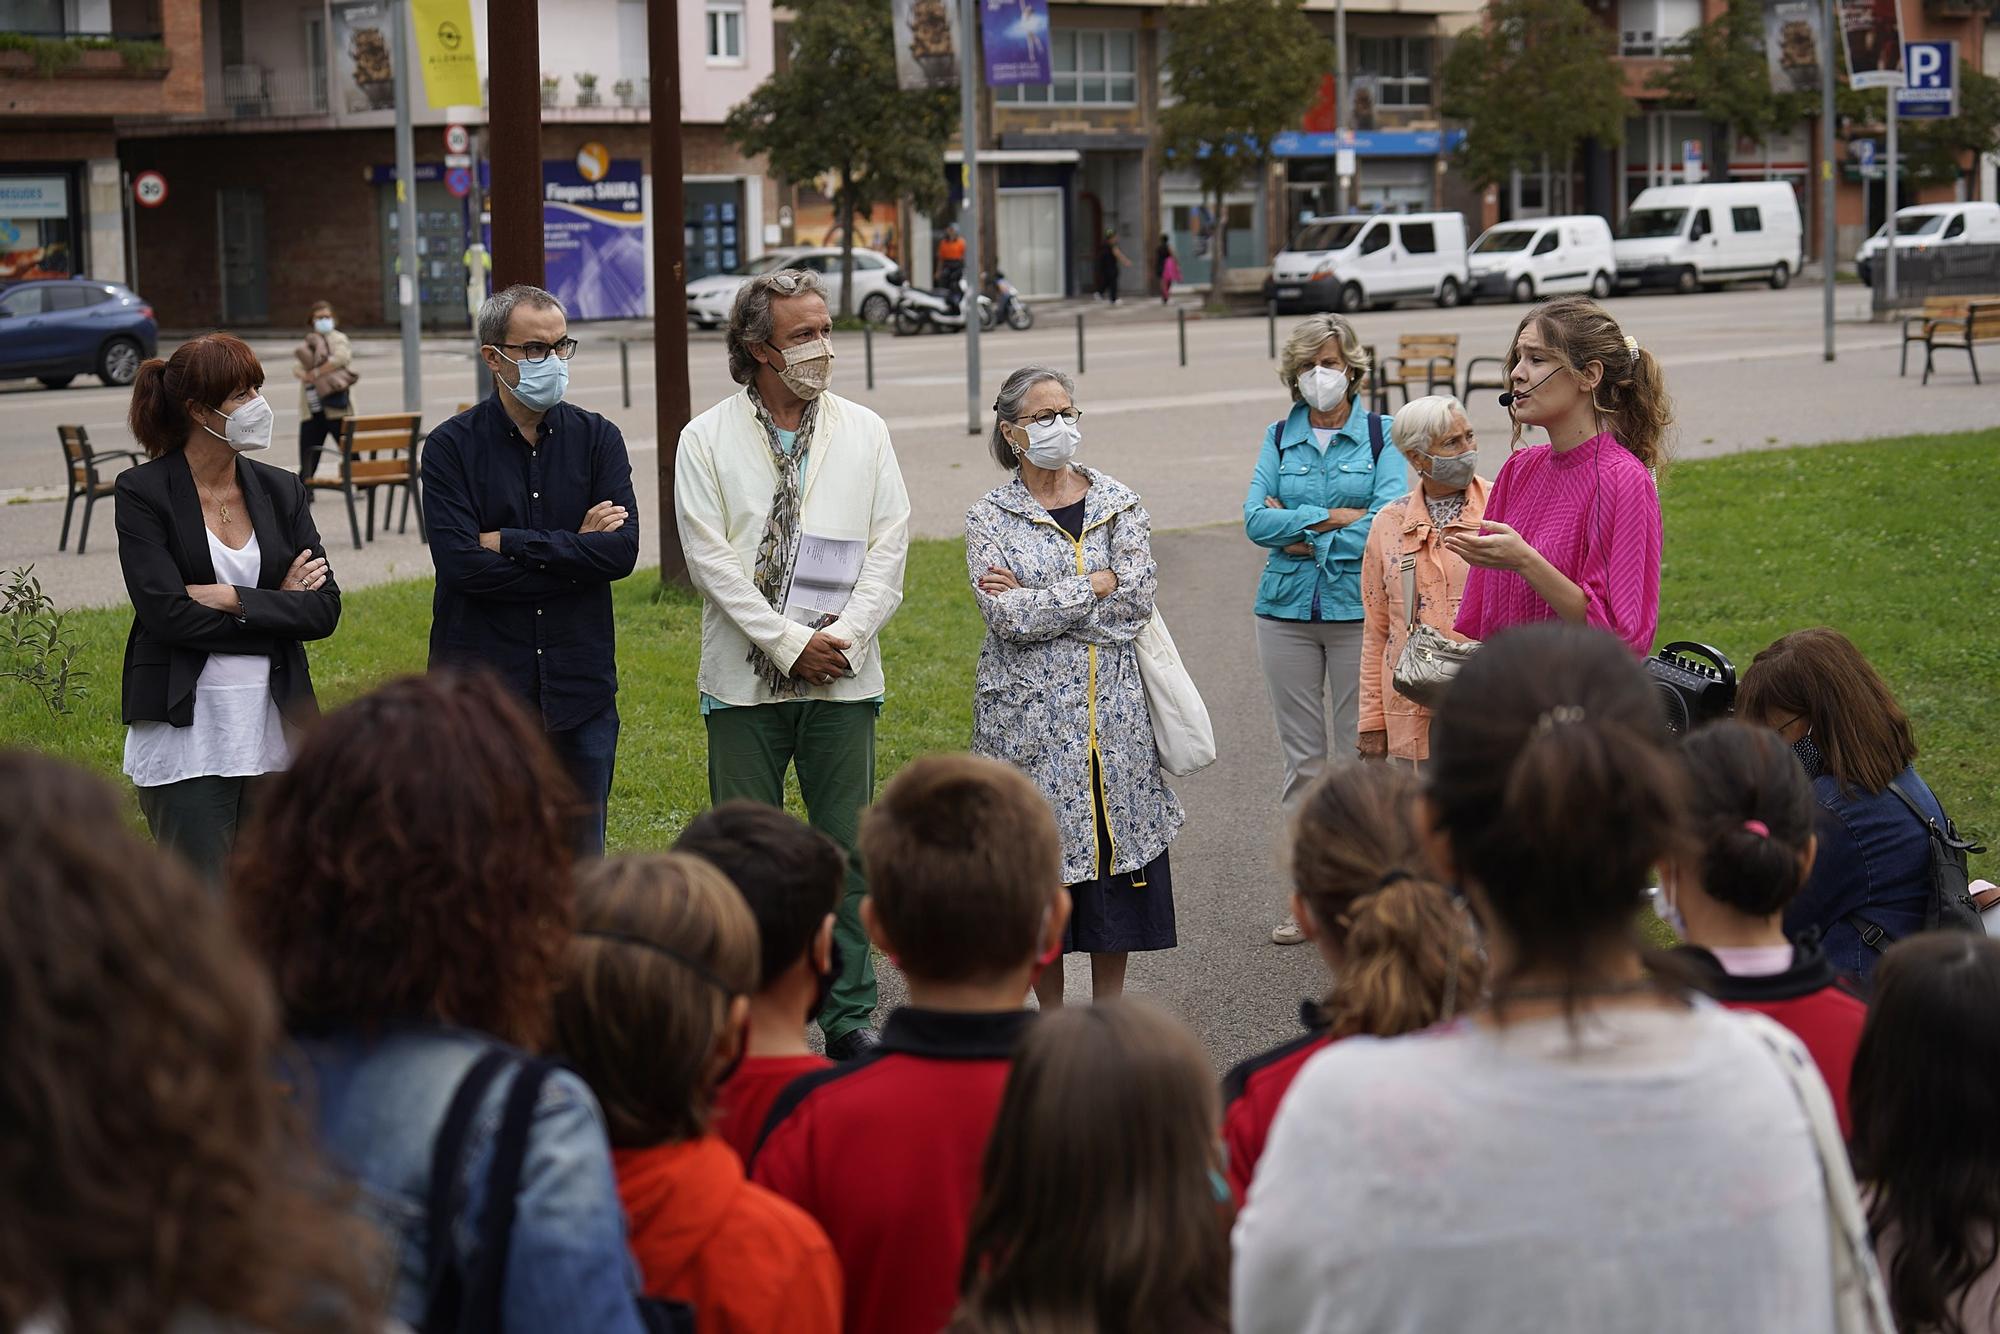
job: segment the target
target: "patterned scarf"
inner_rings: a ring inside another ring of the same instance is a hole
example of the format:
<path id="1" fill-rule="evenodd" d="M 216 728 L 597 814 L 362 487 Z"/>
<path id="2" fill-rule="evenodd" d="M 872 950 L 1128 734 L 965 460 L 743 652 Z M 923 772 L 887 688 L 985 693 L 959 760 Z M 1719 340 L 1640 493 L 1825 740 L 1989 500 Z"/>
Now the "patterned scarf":
<path id="1" fill-rule="evenodd" d="M 778 478 L 766 524 L 757 548 L 752 583 L 775 610 L 781 610 L 800 539 L 801 461 L 810 446 L 820 402 L 817 398 L 806 402 L 796 435 L 794 450 L 786 452 L 774 420 L 753 384 L 747 391 L 776 466 Z M 778 698 L 793 698 L 804 692 L 804 683 L 789 674 L 754 644 L 747 659 L 769 690 Z"/>

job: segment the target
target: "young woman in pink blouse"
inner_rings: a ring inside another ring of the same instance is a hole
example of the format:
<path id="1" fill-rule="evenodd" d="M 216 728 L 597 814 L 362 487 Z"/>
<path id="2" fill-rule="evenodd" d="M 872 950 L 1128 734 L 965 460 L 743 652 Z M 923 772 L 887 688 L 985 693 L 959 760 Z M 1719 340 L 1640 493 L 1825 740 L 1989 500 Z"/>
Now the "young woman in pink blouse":
<path id="1" fill-rule="evenodd" d="M 1542 427 L 1550 443 L 1516 451 L 1500 470 L 1479 527 L 1445 531 L 1444 545 L 1471 566 L 1454 629 L 1482 641 L 1514 625 L 1558 619 L 1602 627 L 1617 635 L 1639 657 L 1649 653 L 1657 626 L 1662 534 L 1656 474 L 1665 456 L 1664 434 L 1672 415 L 1658 363 L 1594 301 L 1570 296 L 1536 307 L 1521 321 L 1507 359 L 1517 444 L 1522 426 Z"/>

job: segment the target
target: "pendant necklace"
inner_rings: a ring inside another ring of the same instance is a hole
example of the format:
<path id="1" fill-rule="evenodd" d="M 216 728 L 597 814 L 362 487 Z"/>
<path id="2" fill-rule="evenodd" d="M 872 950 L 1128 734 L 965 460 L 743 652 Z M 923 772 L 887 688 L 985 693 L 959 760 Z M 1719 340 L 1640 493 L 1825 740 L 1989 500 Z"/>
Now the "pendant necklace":
<path id="1" fill-rule="evenodd" d="M 219 520 L 223 526 L 229 526 L 231 522 L 229 507 L 227 501 L 220 499 L 212 489 L 196 477 L 197 484 L 217 506 Z"/>

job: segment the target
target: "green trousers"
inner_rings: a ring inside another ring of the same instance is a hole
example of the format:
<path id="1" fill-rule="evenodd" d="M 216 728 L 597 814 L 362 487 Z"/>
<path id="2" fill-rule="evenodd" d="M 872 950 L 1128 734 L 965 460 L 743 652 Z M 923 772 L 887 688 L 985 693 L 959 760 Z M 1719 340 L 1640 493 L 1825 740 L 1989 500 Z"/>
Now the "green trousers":
<path id="1" fill-rule="evenodd" d="M 856 847 L 861 809 L 873 798 L 877 704 L 809 700 L 711 710 L 707 715 L 709 792 L 714 803 L 743 798 L 782 808 L 787 767 L 795 767 L 810 824 L 838 842 L 849 859 L 845 888 L 836 912 L 834 931 L 841 950 L 841 969 L 818 1021 L 828 1041 L 871 1024 L 877 1001 L 876 975 L 859 912 L 867 888 Z"/>

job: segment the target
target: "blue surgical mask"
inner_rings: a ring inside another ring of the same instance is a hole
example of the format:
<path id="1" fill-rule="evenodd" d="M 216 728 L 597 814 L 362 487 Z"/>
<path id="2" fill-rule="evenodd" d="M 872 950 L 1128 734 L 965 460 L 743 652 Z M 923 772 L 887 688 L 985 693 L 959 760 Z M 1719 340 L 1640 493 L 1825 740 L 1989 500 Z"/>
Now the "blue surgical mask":
<path id="1" fill-rule="evenodd" d="M 318 317 L 313 320 L 313 329 L 322 335 L 331 333 L 335 327 L 335 320 L 331 317 Z"/>
<path id="2" fill-rule="evenodd" d="M 501 356 L 519 369 L 519 384 L 508 389 L 518 401 L 531 410 L 545 412 L 563 400 L 567 383 L 567 363 L 552 352 L 539 362 L 512 359 L 500 352 Z"/>

